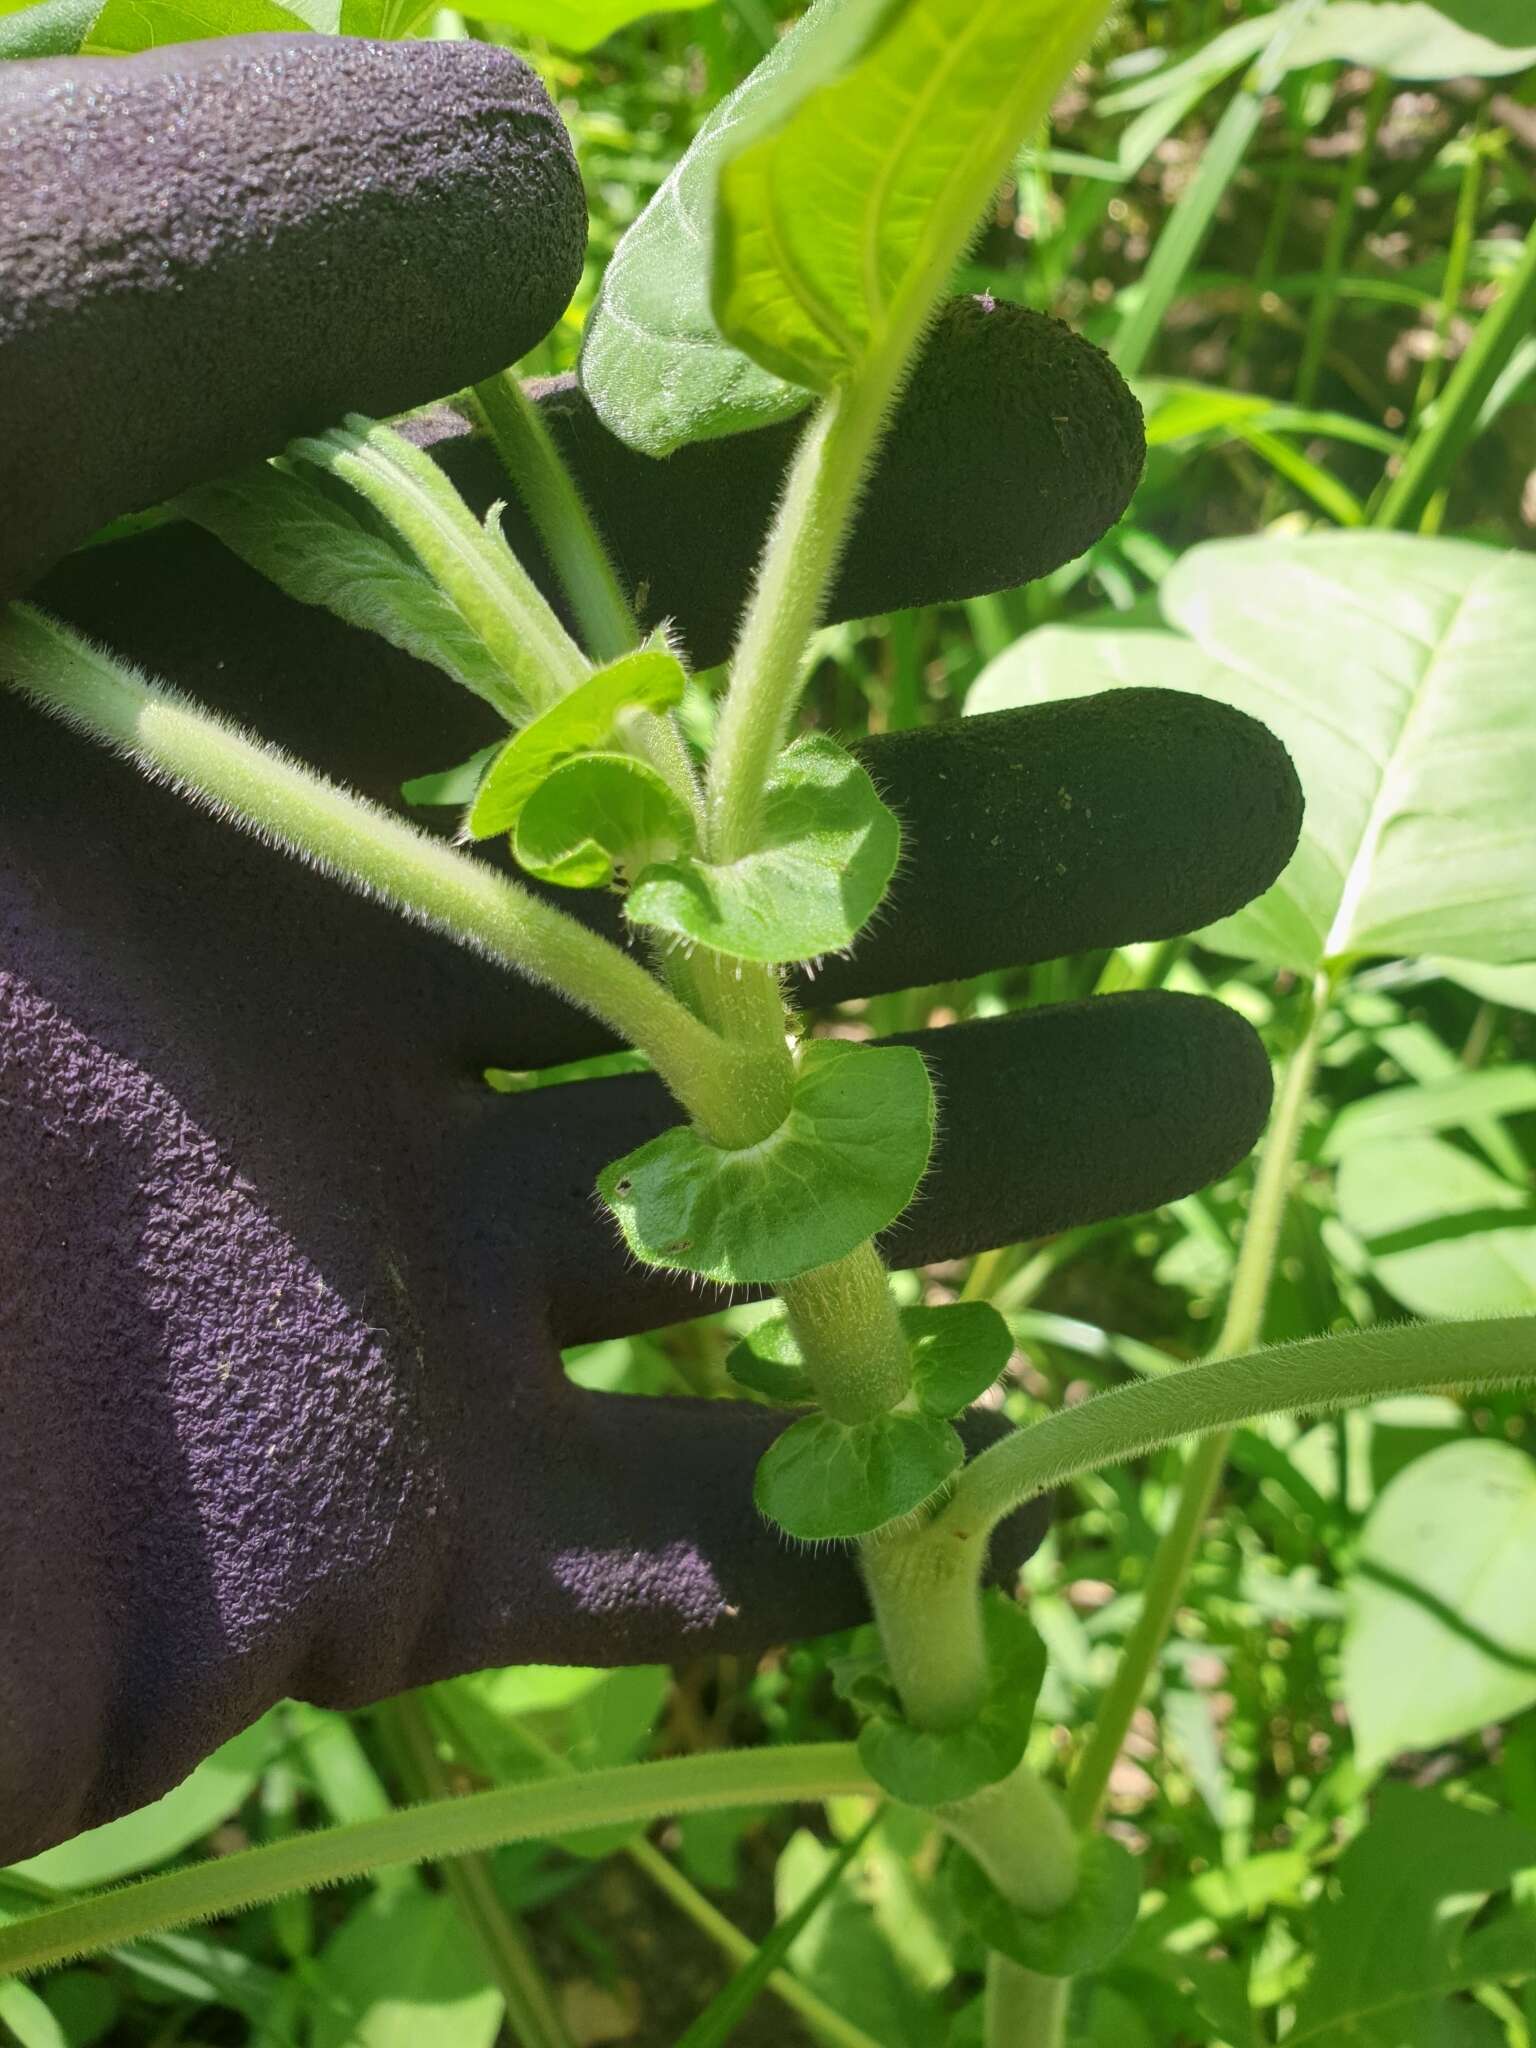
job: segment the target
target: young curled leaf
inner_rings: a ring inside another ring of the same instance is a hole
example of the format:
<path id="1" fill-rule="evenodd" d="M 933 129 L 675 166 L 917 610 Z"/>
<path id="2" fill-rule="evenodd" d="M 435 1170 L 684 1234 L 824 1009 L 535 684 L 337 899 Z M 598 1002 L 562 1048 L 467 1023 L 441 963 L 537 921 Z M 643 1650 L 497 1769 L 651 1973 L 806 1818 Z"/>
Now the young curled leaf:
<path id="1" fill-rule="evenodd" d="M 859 1739 L 859 1758 L 872 1777 L 893 1797 L 915 1806 L 934 1807 L 961 1800 L 1009 1775 L 1023 1758 L 1046 1661 L 1044 1646 L 1024 1610 L 999 1593 L 989 1596 L 984 1616 L 988 1653 L 989 1684 L 986 1698 L 974 1719 L 961 1728 L 940 1733 L 915 1729 L 896 1713 L 878 1713 L 864 1726 Z"/>
<path id="2" fill-rule="evenodd" d="M 468 838 L 481 839 L 514 830 L 523 806 L 553 769 L 566 760 L 604 743 L 625 710 L 664 711 L 680 701 L 687 681 L 680 662 L 665 648 L 647 645 L 592 674 L 516 733 L 501 751 L 476 793 L 464 825 Z"/>
<path id="3" fill-rule="evenodd" d="M 625 882 L 657 859 L 669 858 L 692 841 L 693 822 L 687 807 L 654 769 L 631 755 L 596 753 L 570 759 L 551 771 L 522 805 L 513 837 L 513 850 L 520 867 L 542 880 L 573 888 L 602 887 L 617 877 Z"/>
<path id="4" fill-rule="evenodd" d="M 914 1308 L 900 1311 L 900 1320 L 912 1350 L 914 1392 L 924 1412 L 948 1419 L 963 1411 L 999 1378 L 1012 1351 L 1012 1338 L 1001 1316 L 985 1302 Z M 756 1325 L 728 1354 L 725 1369 L 739 1385 L 790 1404 L 814 1400 L 814 1390 L 787 1316 L 777 1314 Z"/>
<path id="5" fill-rule="evenodd" d="M 790 1405 L 812 1401 L 816 1395 L 787 1315 L 779 1314 L 764 1320 L 732 1348 L 725 1361 L 727 1373 L 739 1385 Z"/>
<path id="6" fill-rule="evenodd" d="M 894 1221 L 914 1194 L 932 1147 L 934 1106 L 931 1084 L 919 1053 L 904 1047 L 864 1047 L 823 1039 L 802 1047 L 788 1115 L 778 1129 L 758 1144 L 729 1151 L 713 1145 L 691 1126 L 677 1126 L 603 1170 L 597 1185 L 633 1253 L 648 1264 L 694 1273 L 723 1285 L 774 1283 L 842 1257 Z"/>
<path id="7" fill-rule="evenodd" d="M 815 734 L 794 742 L 778 760 L 766 785 L 763 834 L 755 850 L 725 865 L 691 858 L 642 875 L 626 906 L 629 922 L 692 940 L 726 956 L 773 964 L 804 960 L 847 947 L 879 903 L 895 866 L 901 837 L 896 819 L 880 800 L 866 771 L 836 741 Z"/>
<path id="8" fill-rule="evenodd" d="M 945 1417 L 957 1415 L 977 1400 L 1001 1375 L 1013 1350 L 1013 1338 L 999 1313 L 986 1302 L 959 1302 L 941 1307 L 914 1307 L 901 1312 L 902 1325 L 912 1349 L 914 1391 L 925 1412 Z"/>
<path id="9" fill-rule="evenodd" d="M 791 1535 L 809 1541 L 858 1538 L 917 1510 L 964 1462 L 964 1445 L 951 1425 L 931 1416 L 894 1411 L 865 1423 L 845 1424 L 820 1415 L 807 1416 L 777 1438 L 759 1463 L 753 1495 L 760 1511 Z"/>
<path id="10" fill-rule="evenodd" d="M 1047 1919 L 1024 1913 L 1000 1897 L 977 1862 L 966 1852 L 952 1845 L 948 1861 L 953 1898 L 963 1918 L 984 1943 L 1027 1969 L 1044 1976 L 1071 1977 L 1101 1968 L 1128 1938 L 1137 1918 L 1141 1884 L 1138 1862 L 1122 1845 L 1107 1836 L 1093 1835 L 1083 1839 L 1077 1891 L 1059 1914 Z"/>

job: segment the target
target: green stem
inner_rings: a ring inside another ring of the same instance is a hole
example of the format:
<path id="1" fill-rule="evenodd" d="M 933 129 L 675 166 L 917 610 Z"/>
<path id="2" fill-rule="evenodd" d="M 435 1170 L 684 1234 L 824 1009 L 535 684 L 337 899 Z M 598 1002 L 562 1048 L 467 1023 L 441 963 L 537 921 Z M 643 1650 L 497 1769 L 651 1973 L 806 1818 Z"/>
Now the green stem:
<path id="1" fill-rule="evenodd" d="M 673 1093 L 721 1144 L 755 1143 L 787 1113 L 789 1076 L 719 1039 L 627 954 L 494 870 L 253 740 L 169 690 L 157 688 L 31 607 L 15 605 L 0 614 L 0 673 L 32 700 L 246 827 L 531 979 L 549 984 L 644 1051 Z"/>
<path id="2" fill-rule="evenodd" d="M 1536 322 L 1536 224 L 1530 226 L 1521 255 L 1495 304 L 1486 311 L 1436 404 L 1429 423 L 1414 438 L 1401 469 L 1388 488 L 1371 523 L 1380 530 L 1413 528 L 1474 435 L 1482 406 L 1510 358 Z"/>
<path id="3" fill-rule="evenodd" d="M 593 516 L 541 417 L 516 375 L 509 370 L 474 387 L 473 408 L 492 439 L 508 476 L 526 508 L 570 601 L 591 655 L 600 662 L 611 662 L 638 644 L 640 636 L 634 614 Z"/>
<path id="4" fill-rule="evenodd" d="M 723 863 L 737 858 L 755 845 L 767 774 L 786 741 L 801 691 L 808 641 L 819 623 L 856 497 L 892 401 L 896 378 L 868 373 L 839 388 L 817 410 L 799 444 L 762 562 L 732 665 L 732 679 L 719 717 L 707 791 L 710 858 Z"/>
<path id="5" fill-rule="evenodd" d="M 910 1352 L 890 1287 L 889 1276 L 871 1243 L 867 1242 L 837 1262 L 811 1270 L 783 1283 L 778 1289 L 822 1408 L 835 1419 L 854 1424 L 887 1413 L 905 1400 L 912 1384 Z"/>
<path id="6" fill-rule="evenodd" d="M 907 1719 L 915 1726 L 940 1732 L 961 1727 L 975 1716 L 988 1690 L 988 1665 L 980 1597 L 986 1545 L 932 1539 L 931 1524 L 916 1531 L 867 1537 L 860 1546 L 860 1562 L 885 1654 Z"/>
<path id="7" fill-rule="evenodd" d="M 383 1866 L 434 1861 L 521 1841 L 673 1815 L 771 1803 L 820 1801 L 843 1794 L 879 1796 L 851 1744 L 817 1744 L 703 1754 L 537 1781 L 430 1803 L 338 1828 L 292 1836 L 278 1843 L 206 1861 L 51 1907 L 0 1926 L 0 1978 L 41 1970 L 74 1957 L 98 1953 L 167 1929 L 233 1915 L 290 1891 L 309 1890 L 368 1874 Z"/>
<path id="8" fill-rule="evenodd" d="M 1347 163 L 1340 190 L 1334 202 L 1323 252 L 1320 284 L 1310 304 L 1302 352 L 1293 393 L 1294 403 L 1304 408 L 1312 405 L 1338 301 L 1340 282 L 1357 209 L 1359 191 L 1371 158 L 1392 83 L 1387 74 L 1378 72 L 1370 90 L 1361 136 Z"/>
<path id="9" fill-rule="evenodd" d="M 1057 2048 L 1063 2037 L 1070 1989 L 1070 1979 L 1040 1976 L 996 1953 L 989 1958 L 985 1995 L 984 2022 L 986 2048 Z"/>
<path id="10" fill-rule="evenodd" d="M 505 2003 L 507 2023 L 520 2048 L 574 2048 L 523 1928 L 498 1895 L 487 1856 L 473 1851 L 442 1864 L 442 1878 L 461 1915 L 480 1946 Z M 397 1741 L 408 1791 L 417 1796 L 441 1799 L 453 1794 L 438 1754 L 430 1722 L 417 1696 L 405 1693 L 378 1710 Z"/>

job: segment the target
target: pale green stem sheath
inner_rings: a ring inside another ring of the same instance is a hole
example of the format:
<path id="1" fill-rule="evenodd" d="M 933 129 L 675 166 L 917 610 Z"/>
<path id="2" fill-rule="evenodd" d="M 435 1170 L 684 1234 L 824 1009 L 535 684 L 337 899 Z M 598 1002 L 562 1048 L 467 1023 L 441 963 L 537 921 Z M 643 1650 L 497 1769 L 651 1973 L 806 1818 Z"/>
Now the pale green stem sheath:
<path id="1" fill-rule="evenodd" d="M 989 2048 L 1056 2048 L 1064 2034 L 1071 1980 L 1058 1977 L 1043 1977 L 1023 1968 L 1008 1958 L 994 1954 L 989 1958 L 984 2007 L 984 2037 Z"/>
<path id="2" fill-rule="evenodd" d="M 788 1105 L 788 1082 L 748 1052 L 726 1045 L 625 953 L 498 873 L 256 741 L 169 690 L 157 687 L 31 607 L 16 605 L 0 614 L 0 677 L 67 722 L 114 747 L 223 815 L 531 979 L 551 985 L 644 1051 L 675 1096 L 720 1144 L 755 1143 L 782 1120 Z"/>
<path id="3" fill-rule="evenodd" d="M 1223 1430 L 1197 1443 L 1188 1457 L 1172 1518 L 1163 1532 L 1150 1565 L 1141 1611 L 1125 1644 L 1069 1789 L 1069 1807 L 1079 1826 L 1091 1826 L 1102 1806 L 1111 1774 L 1166 1640 L 1229 1454 L 1232 1433 Z M 1225 1315 L 1212 1357 L 1219 1360 L 1246 1351 L 1262 1339 L 1264 1319 L 1330 1001 L 1331 985 L 1326 975 L 1317 977 L 1306 1029 L 1288 1062 L 1260 1162 Z"/>
<path id="4" fill-rule="evenodd" d="M 0 1926 L 0 1976 L 23 1975 L 172 1928 L 230 1916 L 289 1892 L 311 1890 L 394 1865 L 438 1860 L 515 1841 L 540 1839 L 612 1824 L 645 1823 L 662 1816 L 774 1803 L 821 1801 L 841 1795 L 879 1796 L 851 1744 L 814 1744 L 700 1754 L 526 1783 L 425 1804 L 343 1827 L 290 1836 L 277 1843 L 213 1859 L 41 1910 Z"/>
<path id="5" fill-rule="evenodd" d="M 869 1241 L 835 1263 L 810 1270 L 781 1284 L 779 1291 L 821 1406 L 831 1418 L 848 1423 L 866 1422 L 897 1407 L 909 1394 L 912 1378 L 910 1352 L 891 1292 L 888 1273 Z"/>
<path id="6" fill-rule="evenodd" d="M 916 1726 L 943 1733 L 963 1726 L 973 1718 L 986 1698 L 988 1666 L 980 1597 L 980 1579 L 986 1544 L 934 1539 L 931 1523 L 915 1531 L 879 1532 L 860 1543 L 860 1561 L 885 1654 L 907 1718 Z"/>
<path id="7" fill-rule="evenodd" d="M 449 479 L 429 456 L 388 427 L 355 415 L 323 436 L 295 441 L 288 454 L 330 471 L 354 488 L 398 532 L 532 706 L 540 711 L 583 680 L 592 667 L 500 534 L 495 507 L 484 526 L 478 523 Z"/>
<path id="8" fill-rule="evenodd" d="M 474 386 L 474 409 L 497 449 L 509 479 L 522 500 L 567 594 L 590 653 L 600 663 L 610 662 L 640 643 L 635 616 L 593 516 L 541 417 L 516 375 L 510 370 Z"/>

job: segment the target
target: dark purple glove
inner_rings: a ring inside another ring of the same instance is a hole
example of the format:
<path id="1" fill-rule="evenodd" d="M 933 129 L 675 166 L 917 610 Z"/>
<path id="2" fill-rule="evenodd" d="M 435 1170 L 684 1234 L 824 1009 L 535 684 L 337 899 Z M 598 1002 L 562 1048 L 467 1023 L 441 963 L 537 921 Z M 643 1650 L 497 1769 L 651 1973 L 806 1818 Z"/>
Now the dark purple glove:
<path id="1" fill-rule="evenodd" d="M 522 1659 L 611 1663 L 757 1646 L 851 1621 L 863 1605 L 848 1561 L 792 1551 L 751 1509 L 752 1468 L 783 1418 L 749 1404 L 591 1396 L 563 1378 L 560 1346 L 690 1316 L 710 1301 L 625 1259 L 592 1197 L 597 1168 L 676 1118 L 655 1084 L 631 1078 L 498 1098 L 479 1080 L 486 1064 L 523 1069 L 575 1058 L 605 1043 L 591 1021 L 194 810 L 0 690 L 0 1862 L 28 1854 L 155 1795 L 281 1695 L 349 1705 L 465 1669 Z M 1188 928 L 1235 908 L 1274 876 L 1295 840 L 1300 798 L 1284 752 L 1250 720 L 1189 698 L 1130 692 L 870 744 L 865 757 L 908 830 L 907 856 L 886 917 L 816 988 L 830 1000 Z M 911 1264 L 1147 1207 L 1206 1183 L 1249 1148 L 1268 1108 L 1268 1064 L 1244 1023 L 1215 1003 L 1148 994 L 923 1035 L 943 1110 L 936 1170 L 886 1248 Z M 491 737 L 483 706 L 389 648 L 278 596 L 205 536 L 180 526 L 71 558 L 36 589 L 34 601 L 314 763 L 387 800 L 403 777 L 460 757 Z M 82 479 L 82 504 L 31 465 L 20 479 L 69 536 L 169 485 Z M 734 559 L 754 509 L 724 490 L 717 521 Z M 245 396 L 211 364 L 204 433 Z M 400 404 L 480 371 L 440 359 Z M 1039 1526 L 1007 1529 L 1003 1562 L 1026 1553 Z M 358 403 L 338 366 L 334 409 Z"/>

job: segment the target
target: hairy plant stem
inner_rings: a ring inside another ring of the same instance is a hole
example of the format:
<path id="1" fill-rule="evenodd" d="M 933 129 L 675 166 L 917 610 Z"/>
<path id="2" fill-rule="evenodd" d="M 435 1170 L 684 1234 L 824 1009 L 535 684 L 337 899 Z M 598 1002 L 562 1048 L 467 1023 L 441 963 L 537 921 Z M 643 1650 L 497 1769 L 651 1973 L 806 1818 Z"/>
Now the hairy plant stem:
<path id="1" fill-rule="evenodd" d="M 899 1406 L 909 1395 L 912 1379 L 910 1352 L 900 1322 L 887 1271 L 868 1241 L 842 1259 L 786 1281 L 778 1288 L 821 1405 L 832 1418 L 851 1424 L 870 1420 Z"/>
<path id="2" fill-rule="evenodd" d="M 531 398 L 511 369 L 473 387 L 473 410 L 491 438 L 567 595 L 590 654 L 601 663 L 611 662 L 640 643 L 633 611 L 593 516 Z"/>
<path id="3" fill-rule="evenodd" d="M 230 1916 L 289 1892 L 312 1890 L 394 1865 L 434 1861 L 509 1843 L 677 1814 L 781 1802 L 818 1801 L 844 1794 L 879 1795 L 850 1744 L 818 1744 L 708 1753 L 525 1783 L 425 1804 L 344 1826 L 286 1837 L 272 1844 L 193 1864 L 0 1923 L 0 1979 L 41 1970 L 75 1957 L 99 1953 L 169 1928 Z"/>
<path id="4" fill-rule="evenodd" d="M 1230 1430 L 1206 1436 L 1189 1453 L 1173 1514 L 1160 1539 L 1149 1569 L 1140 1615 L 1125 1644 L 1068 1790 L 1069 1809 L 1079 1826 L 1091 1826 L 1101 1810 L 1111 1774 L 1168 1633 L 1223 1473 L 1231 1442 Z M 1307 1025 L 1288 1062 L 1260 1162 L 1223 1323 L 1210 1359 L 1217 1360 L 1247 1351 L 1262 1339 L 1264 1319 L 1330 1000 L 1331 982 L 1321 974 L 1313 989 Z"/>
<path id="5" fill-rule="evenodd" d="M 630 956 L 497 872 L 238 731 L 172 691 L 156 687 L 30 606 L 14 605 L 0 613 L 0 676 L 42 707 L 125 754 L 229 819 L 534 980 L 545 982 L 610 1025 L 648 1056 L 670 1090 L 719 1144 L 756 1143 L 787 1114 L 791 1078 L 788 1063 L 727 1042 L 707 1027 Z"/>

